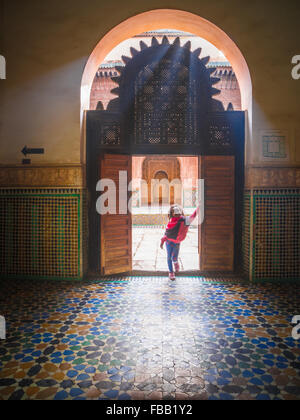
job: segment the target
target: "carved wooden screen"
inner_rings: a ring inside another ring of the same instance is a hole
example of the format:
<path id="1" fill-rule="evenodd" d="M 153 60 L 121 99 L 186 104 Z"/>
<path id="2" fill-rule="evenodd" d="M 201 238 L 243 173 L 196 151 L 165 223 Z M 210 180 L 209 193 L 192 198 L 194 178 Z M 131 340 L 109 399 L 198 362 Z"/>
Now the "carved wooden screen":
<path id="1" fill-rule="evenodd" d="M 141 70 L 137 77 L 135 82 L 134 127 L 134 144 L 195 144 L 197 141 L 198 130 L 197 129 L 197 112 L 196 83 L 190 76 L 189 68 L 183 63 L 174 62 L 170 59 L 162 59 L 161 61 L 150 64 Z"/>
<path id="2" fill-rule="evenodd" d="M 88 111 L 86 120 L 87 134 L 87 142 L 93 143 L 92 145 L 94 149 L 100 149 L 101 147 L 114 146 L 120 147 L 121 143 L 120 134 L 120 117 L 118 113 L 109 112 L 103 111 Z"/>
<path id="3" fill-rule="evenodd" d="M 160 146 L 171 145 L 175 146 L 200 145 L 200 138 L 205 135 L 207 114 L 216 110 L 223 111 L 222 103 L 213 98 L 219 91 L 213 87 L 220 79 L 211 76 L 215 69 L 206 67 L 210 57 L 199 58 L 201 48 L 192 52 L 190 41 L 181 47 L 179 37 L 171 45 L 165 36 L 161 44 L 154 38 L 150 47 L 141 42 L 141 52 L 131 48 L 132 57 L 122 57 L 125 67 L 117 66 L 119 75 L 111 79 L 120 86 L 113 89 L 111 92 L 120 96 L 112 101 L 110 108 L 119 109 L 122 121 L 121 138 L 133 146 L 152 145 Z"/>
<path id="4" fill-rule="evenodd" d="M 204 150 L 205 154 L 216 155 L 238 155 L 243 152 L 244 138 L 244 112 L 232 112 L 226 111 L 224 112 L 212 113 L 208 115 L 207 134 L 205 138 L 203 151 Z"/>

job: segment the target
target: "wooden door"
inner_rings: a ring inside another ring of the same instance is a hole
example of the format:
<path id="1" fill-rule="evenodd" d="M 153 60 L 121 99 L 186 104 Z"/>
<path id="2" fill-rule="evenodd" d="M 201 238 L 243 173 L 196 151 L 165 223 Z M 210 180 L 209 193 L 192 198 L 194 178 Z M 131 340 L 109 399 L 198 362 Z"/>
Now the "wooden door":
<path id="1" fill-rule="evenodd" d="M 235 218 L 235 160 L 234 156 L 203 156 L 199 158 L 199 177 L 204 180 L 204 195 L 205 199 L 204 208 L 204 220 L 199 229 L 200 270 L 205 272 L 234 271 L 234 240 Z"/>
<path id="2" fill-rule="evenodd" d="M 132 156 L 115 154 L 106 154 L 101 157 L 100 168 L 101 179 L 110 179 L 114 181 L 116 186 L 116 214 L 107 214 L 101 216 L 101 268 L 102 274 L 107 275 L 111 274 L 124 273 L 132 270 L 132 219 L 131 214 L 128 210 L 126 214 L 120 214 L 120 201 L 123 201 L 123 210 L 125 205 L 127 209 L 129 197 L 128 189 L 124 195 L 125 187 L 119 185 L 119 171 L 127 171 L 128 186 L 132 178 Z M 120 197 L 120 189 L 122 190 Z"/>

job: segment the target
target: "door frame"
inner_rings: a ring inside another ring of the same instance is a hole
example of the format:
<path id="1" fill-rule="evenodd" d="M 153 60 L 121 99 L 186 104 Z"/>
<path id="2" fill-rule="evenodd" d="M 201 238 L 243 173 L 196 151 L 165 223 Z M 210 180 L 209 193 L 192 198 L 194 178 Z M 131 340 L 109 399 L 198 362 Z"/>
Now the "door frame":
<path id="1" fill-rule="evenodd" d="M 188 156 L 235 156 L 235 222 L 234 245 L 234 273 L 239 274 L 242 272 L 242 232 L 243 210 L 244 184 L 245 136 L 245 112 L 238 111 L 210 114 L 207 119 L 217 123 L 219 117 L 227 119 L 232 125 L 232 135 L 233 139 L 231 148 L 214 147 L 209 145 L 208 136 L 204 134 L 197 145 L 138 145 L 130 143 L 125 144 L 121 141 L 115 145 L 105 145 L 101 144 L 101 135 L 103 135 L 102 124 L 107 121 L 112 122 L 115 126 L 120 119 L 120 115 L 116 113 L 104 111 L 87 111 L 87 118 L 86 147 L 86 171 L 88 230 L 88 247 L 87 270 L 89 275 L 101 276 L 101 268 L 100 255 L 101 249 L 100 216 L 96 211 L 96 203 L 99 193 L 96 192 L 96 185 L 100 177 L 98 162 L 102 154 L 120 154 L 132 156 L 159 155 Z M 206 273 L 200 271 L 195 273 L 201 275 Z"/>

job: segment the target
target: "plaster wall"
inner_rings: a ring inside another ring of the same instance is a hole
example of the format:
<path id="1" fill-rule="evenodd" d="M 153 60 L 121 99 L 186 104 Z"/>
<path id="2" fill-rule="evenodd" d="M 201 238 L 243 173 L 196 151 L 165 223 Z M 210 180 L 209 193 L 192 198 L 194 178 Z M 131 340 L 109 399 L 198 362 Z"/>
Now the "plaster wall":
<path id="1" fill-rule="evenodd" d="M 81 109 L 80 92 L 82 77 L 88 58 L 99 41 L 111 30 L 125 20 L 140 13 L 156 9 L 183 9 L 182 1 L 177 0 L 167 1 L 149 0 L 146 6 L 135 0 L 124 2 L 116 0 L 112 3 L 95 0 L 80 1 L 76 0 L 55 0 L 47 1 L 27 0 L 25 5 L 16 0 L 2 0 L 2 24 L 0 28 L 0 52 L 7 59 L 7 80 L 0 80 L 0 165 L 19 165 L 23 156 L 20 152 L 24 146 L 45 147 L 45 155 L 32 157 L 33 165 L 81 164 L 84 160 L 84 147 L 81 131 L 80 113 Z M 183 7 L 186 11 L 200 16 L 218 26 L 234 41 L 248 64 L 253 86 L 253 131 L 249 133 L 247 145 L 247 165 L 299 165 L 299 130 L 300 80 L 293 80 L 291 76 L 291 58 L 299 52 L 298 39 L 295 35 L 300 16 L 299 2 L 291 0 L 284 6 L 282 2 L 269 0 L 248 2 L 212 0 L 186 0 Z M 261 159 L 261 131 L 270 129 L 286 131 L 290 157 L 284 161 L 266 162 Z M 154 20 L 136 28 L 136 33 L 159 27 L 161 22 Z M 183 29 L 188 24 L 183 20 L 182 27 L 173 29 Z M 217 43 L 212 32 L 210 42 Z M 117 39 L 112 39 L 112 44 L 117 43 Z M 106 56 L 108 51 L 102 51 Z"/>

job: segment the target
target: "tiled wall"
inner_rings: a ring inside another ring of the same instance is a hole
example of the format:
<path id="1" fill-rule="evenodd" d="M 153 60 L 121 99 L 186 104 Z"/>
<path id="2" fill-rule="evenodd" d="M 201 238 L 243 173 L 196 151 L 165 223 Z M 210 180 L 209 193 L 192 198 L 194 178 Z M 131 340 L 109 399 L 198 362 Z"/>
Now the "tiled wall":
<path id="1" fill-rule="evenodd" d="M 244 264 L 244 270 L 248 277 L 254 281 L 279 280 L 300 280 L 300 189 L 285 188 L 287 189 L 255 189 L 250 192 L 246 191 L 244 206 L 244 233 L 243 242 Z"/>
<path id="2" fill-rule="evenodd" d="M 83 271 L 83 254 L 82 250 L 86 231 L 82 225 L 82 215 L 85 193 L 80 189 L 0 189 L 0 275 L 15 277 L 62 278 L 78 279 L 82 277 Z"/>
<path id="3" fill-rule="evenodd" d="M 78 188 L 45 189 L 32 188 L 4 189 L 0 190 L 0 275 L 9 277 L 34 278 L 80 279 L 87 270 L 87 234 L 86 195 L 84 190 Z M 300 188 L 287 188 L 285 189 L 250 189 L 245 191 L 243 227 L 243 265 L 245 276 L 254 281 L 300 279 Z M 140 225 L 149 224 L 149 216 L 135 214 L 133 224 Z M 167 223 L 166 215 L 152 215 L 151 223 L 163 226 Z"/>
<path id="4" fill-rule="evenodd" d="M 249 190 L 244 191 L 244 202 L 243 225 L 243 263 L 242 265 L 245 276 L 248 277 L 249 273 L 250 261 L 250 235 L 251 213 L 251 194 Z"/>

